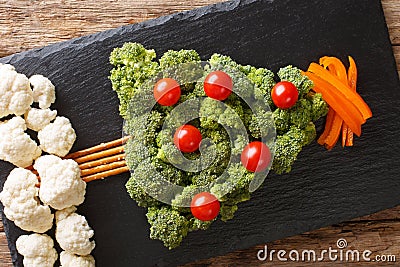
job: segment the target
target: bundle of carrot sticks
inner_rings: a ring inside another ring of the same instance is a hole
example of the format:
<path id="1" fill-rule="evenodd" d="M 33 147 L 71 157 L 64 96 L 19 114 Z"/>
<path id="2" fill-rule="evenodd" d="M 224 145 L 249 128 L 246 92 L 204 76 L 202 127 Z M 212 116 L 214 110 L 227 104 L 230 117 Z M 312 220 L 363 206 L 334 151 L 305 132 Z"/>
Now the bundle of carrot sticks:
<path id="1" fill-rule="evenodd" d="M 357 83 L 357 68 L 353 58 L 349 55 L 349 67 L 347 71 L 342 61 L 335 57 L 324 57 L 320 58 L 319 63 L 311 63 L 307 71 L 302 73 L 313 81 L 314 85 L 313 91 L 322 94 L 323 99 L 328 103 L 329 107 L 324 131 L 318 140 L 319 144 L 323 145 L 328 149 L 332 149 L 338 141 L 341 133 L 341 137 L 342 146 L 353 146 L 354 134 L 361 136 L 361 126 L 365 123 L 367 119 L 372 117 L 372 113 L 369 107 L 362 98 L 356 91 Z"/>

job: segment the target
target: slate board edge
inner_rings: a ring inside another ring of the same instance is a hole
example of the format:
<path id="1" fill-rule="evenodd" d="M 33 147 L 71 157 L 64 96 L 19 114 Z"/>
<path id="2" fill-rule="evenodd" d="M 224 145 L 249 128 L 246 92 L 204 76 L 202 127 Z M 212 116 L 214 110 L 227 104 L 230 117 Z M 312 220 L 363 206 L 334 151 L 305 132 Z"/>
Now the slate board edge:
<path id="1" fill-rule="evenodd" d="M 47 47 L 35 49 L 30 51 L 24 52 L 6 57 L 0 60 L 1 61 L 5 60 L 9 62 L 17 61 L 25 56 L 25 53 L 30 53 L 34 52 L 39 53 L 39 55 L 48 53 L 48 49 L 54 50 L 54 48 L 59 48 L 57 49 L 62 50 L 63 46 L 72 44 L 77 46 L 82 45 L 86 45 L 109 38 L 106 36 L 110 33 L 118 34 L 120 32 L 146 28 L 150 28 L 164 23 L 172 19 L 176 18 L 178 20 L 185 19 L 189 19 L 198 18 L 195 16 L 191 18 L 191 14 L 204 11 L 200 16 L 221 11 L 227 11 L 222 9 L 226 3 L 232 9 L 227 9 L 229 10 L 234 9 L 240 5 L 247 3 L 251 3 L 255 1 L 230 1 L 232 2 L 227 2 L 213 5 L 202 8 L 175 14 L 170 15 L 133 25 L 123 26 L 119 28 L 110 30 L 103 32 L 81 37 L 67 41 L 59 43 L 54 44 Z M 395 59 L 393 55 L 394 71 L 396 68 Z M 389 42 L 390 44 L 389 34 L 386 32 Z M 233 6 L 228 4 L 232 4 L 234 3 L 236 4 Z M 6 223 L 5 228 L 9 227 Z M 385 23 L 385 27 L 387 30 L 387 26 Z M 380 7 L 382 10 L 382 5 Z"/>

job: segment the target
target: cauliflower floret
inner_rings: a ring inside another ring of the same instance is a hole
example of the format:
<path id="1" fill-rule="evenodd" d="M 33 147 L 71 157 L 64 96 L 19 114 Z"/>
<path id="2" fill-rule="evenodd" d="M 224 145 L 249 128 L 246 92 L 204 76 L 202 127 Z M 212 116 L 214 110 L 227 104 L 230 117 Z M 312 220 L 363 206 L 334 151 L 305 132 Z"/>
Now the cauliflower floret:
<path id="1" fill-rule="evenodd" d="M 0 160 L 4 160 L 10 162 L 19 167 L 24 168 L 31 165 L 34 159 L 38 158 L 41 154 L 41 149 L 37 146 L 36 142 L 31 139 L 29 135 L 25 133 L 26 125 L 24 119 L 20 117 L 15 117 L 10 120 L 6 122 L 2 123 L 0 121 Z"/>
<path id="2" fill-rule="evenodd" d="M 38 199 L 38 188 L 34 185 L 38 182 L 36 176 L 31 171 L 21 168 L 16 168 L 12 170 L 4 184 L 3 190 L 0 194 L 0 200 L 4 206 L 4 214 L 9 220 L 14 221 L 15 225 L 26 231 L 32 231 L 40 233 L 44 233 L 52 227 L 54 215 L 51 212 L 50 207 L 41 205 Z"/>
<path id="3" fill-rule="evenodd" d="M 15 70 L 14 66 L 13 66 L 9 64 L 4 64 L 0 63 L 0 71 L 5 70 L 13 71 Z"/>
<path id="4" fill-rule="evenodd" d="M 60 255 L 60 260 L 61 266 L 59 267 L 95 267 L 95 259 L 90 255 L 84 256 L 80 256 L 64 251 L 62 251 Z"/>
<path id="5" fill-rule="evenodd" d="M 41 235 L 35 233 L 30 235 L 22 235 L 17 239 L 16 244 L 17 251 L 24 256 L 23 263 L 25 267 L 53 267 L 55 262 L 58 258 L 58 254 L 54 248 L 54 243 L 51 237 L 45 234 Z"/>
<path id="6" fill-rule="evenodd" d="M 89 240 L 94 236 L 94 232 L 88 224 L 85 217 L 76 213 L 76 207 L 70 207 L 61 211 L 57 211 L 55 215 L 56 219 L 56 229 L 55 236 L 57 241 L 62 249 L 72 254 L 83 255 L 89 255 L 95 246 L 95 242 Z"/>
<path id="7" fill-rule="evenodd" d="M 30 87 L 29 80 L 25 75 L 17 73 L 11 65 L 1 65 L 0 68 L 0 118 L 4 117 L 11 114 L 20 115 L 24 114 L 28 110 L 30 106 L 33 102 L 33 93 Z"/>
<path id="8" fill-rule="evenodd" d="M 57 117 L 57 112 L 56 110 L 53 111 L 49 109 L 40 109 L 32 108 L 25 113 L 24 117 L 28 128 L 38 132 L 39 131 L 41 130 Z"/>
<path id="9" fill-rule="evenodd" d="M 81 171 L 77 163 L 72 159 L 65 160 L 53 155 L 47 155 L 39 157 L 35 162 L 34 167 L 38 172 L 41 179 L 41 183 L 39 193 L 39 197 L 43 203 L 52 207 L 55 209 L 60 210 L 75 205 L 79 205 L 83 203 L 86 190 L 86 183 L 81 179 L 80 174 Z"/>
<path id="10" fill-rule="evenodd" d="M 46 152 L 62 157 L 68 154 L 74 143 L 76 138 L 76 134 L 68 118 L 62 117 L 57 117 L 54 122 L 49 124 L 45 127 L 38 133 L 38 137 L 40 144 L 41 149 Z"/>
<path id="11" fill-rule="evenodd" d="M 33 98 L 34 102 L 38 102 L 41 109 L 46 109 L 50 107 L 52 103 L 54 103 L 56 98 L 55 93 L 55 87 L 49 79 L 41 75 L 34 75 L 29 78 L 29 81 L 33 88 Z"/>

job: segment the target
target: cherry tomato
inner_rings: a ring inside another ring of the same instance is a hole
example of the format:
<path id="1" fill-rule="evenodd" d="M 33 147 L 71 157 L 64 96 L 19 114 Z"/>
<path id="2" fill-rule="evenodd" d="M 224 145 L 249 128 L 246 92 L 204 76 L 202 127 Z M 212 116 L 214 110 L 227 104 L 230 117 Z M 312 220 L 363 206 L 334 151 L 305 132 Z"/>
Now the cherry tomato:
<path id="1" fill-rule="evenodd" d="M 181 94 L 181 90 L 179 85 L 178 82 L 173 79 L 169 78 L 165 78 L 161 79 L 155 84 L 153 92 L 155 100 L 161 105 L 164 106 L 171 106 L 175 104 L 179 101 Z"/>
<path id="2" fill-rule="evenodd" d="M 250 171 L 253 172 L 259 172 L 263 171 L 267 168 L 270 163 L 271 159 L 271 153 L 268 147 L 268 146 L 263 143 L 258 141 L 255 141 L 250 143 L 246 146 L 242 152 L 241 157 L 241 161 L 245 168 Z"/>
<path id="3" fill-rule="evenodd" d="M 196 151 L 199 147 L 202 139 L 202 136 L 199 130 L 195 127 L 187 124 L 182 126 L 177 129 L 174 135 L 174 143 L 179 150 L 183 152 L 188 153 Z"/>
<path id="4" fill-rule="evenodd" d="M 233 87 L 233 83 L 231 78 L 229 75 L 222 71 L 213 71 L 207 76 L 204 82 L 204 90 L 207 96 L 214 99 L 222 101 L 229 97 L 229 96 L 232 92 Z"/>
<path id="5" fill-rule="evenodd" d="M 210 221 L 214 219 L 218 214 L 220 210 L 220 203 L 216 197 L 214 195 L 207 192 L 202 192 L 200 193 L 195 195 L 192 200 L 191 203 L 191 211 L 194 217 L 202 221 Z"/>
<path id="6" fill-rule="evenodd" d="M 284 81 L 277 83 L 273 88 L 271 94 L 272 99 L 274 103 L 278 108 L 282 109 L 286 109 L 290 108 L 295 105 L 298 99 L 298 90 L 294 84 L 290 82 L 286 81 Z"/>

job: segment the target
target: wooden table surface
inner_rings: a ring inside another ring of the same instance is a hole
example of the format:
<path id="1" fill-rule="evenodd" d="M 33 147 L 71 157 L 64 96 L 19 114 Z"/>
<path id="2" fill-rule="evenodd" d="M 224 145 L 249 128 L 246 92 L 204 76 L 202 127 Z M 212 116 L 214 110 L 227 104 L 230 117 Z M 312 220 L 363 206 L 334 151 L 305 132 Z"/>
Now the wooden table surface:
<path id="1" fill-rule="evenodd" d="M 131 1 L 115 0 L 92 0 L 88 1 L 72 0 L 0 0 L 0 57 L 61 41 L 153 18 L 218 2 L 219 0 L 201 0 L 196 2 L 188 0 L 168 0 L 164 1 L 152 0 L 135 0 Z M 400 206 L 378 213 L 299 235 L 280 240 L 267 244 L 269 249 L 284 249 L 288 252 L 292 249 L 312 249 L 318 251 L 332 247 L 336 248 L 336 241 L 340 238 L 345 238 L 349 244 L 348 248 L 362 250 L 370 249 L 374 255 L 395 255 L 398 263 L 369 263 L 368 266 L 400 265 Z M 256 259 L 257 251 L 264 248 L 264 244 L 246 250 L 233 252 L 227 255 L 187 265 L 186 266 L 318 266 L 345 266 L 345 263 L 335 262 L 312 263 L 286 262 L 261 262 Z M 396 57 L 398 69 L 400 69 L 400 0 L 382 0 L 384 10 L 394 52 Z M 3 226 L 0 220 L 0 267 L 8 267 L 12 265 Z M 352 266 L 365 266 L 365 263 L 347 263 Z"/>

